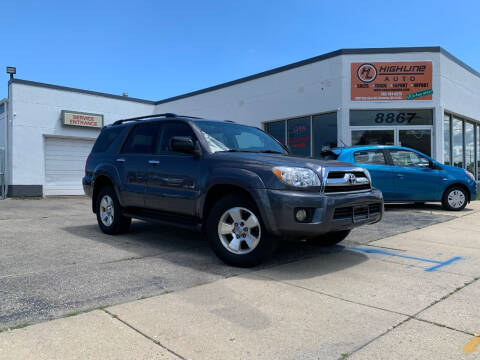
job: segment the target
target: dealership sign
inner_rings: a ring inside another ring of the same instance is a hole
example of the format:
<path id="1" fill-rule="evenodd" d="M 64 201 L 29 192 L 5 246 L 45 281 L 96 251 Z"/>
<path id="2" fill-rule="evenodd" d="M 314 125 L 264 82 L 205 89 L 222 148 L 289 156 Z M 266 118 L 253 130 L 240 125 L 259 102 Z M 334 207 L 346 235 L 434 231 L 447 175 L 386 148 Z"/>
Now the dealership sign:
<path id="1" fill-rule="evenodd" d="M 103 115 L 99 114 L 83 113 L 70 111 L 66 110 L 62 110 L 61 118 L 64 125 L 69 126 L 83 127 L 96 128 L 103 128 Z"/>
<path id="2" fill-rule="evenodd" d="M 393 62 L 351 63 L 351 101 L 400 100 L 432 100 L 433 89 L 432 84 L 432 62 L 428 61 L 422 62 Z"/>

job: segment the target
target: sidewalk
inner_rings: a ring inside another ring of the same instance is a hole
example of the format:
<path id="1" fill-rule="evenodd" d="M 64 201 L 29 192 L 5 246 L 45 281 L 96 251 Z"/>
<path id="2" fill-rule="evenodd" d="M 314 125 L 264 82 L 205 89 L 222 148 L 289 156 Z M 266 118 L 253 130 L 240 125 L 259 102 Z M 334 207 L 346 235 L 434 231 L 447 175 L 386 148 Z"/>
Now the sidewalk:
<path id="1" fill-rule="evenodd" d="M 469 205 L 472 210 L 450 221 L 376 241 L 366 246 L 339 247 L 321 256 L 261 270 L 180 291 L 0 333 L 0 359 L 274 359 L 475 359 L 480 358 L 480 338 L 473 335 L 480 332 L 480 314 L 477 309 L 480 291 L 480 200 Z"/>

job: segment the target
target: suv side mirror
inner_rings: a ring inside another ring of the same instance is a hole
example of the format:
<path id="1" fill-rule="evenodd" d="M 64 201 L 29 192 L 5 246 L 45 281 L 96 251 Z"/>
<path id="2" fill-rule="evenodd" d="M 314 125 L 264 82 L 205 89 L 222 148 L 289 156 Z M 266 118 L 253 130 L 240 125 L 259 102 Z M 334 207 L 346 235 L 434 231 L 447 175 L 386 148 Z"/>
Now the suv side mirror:
<path id="1" fill-rule="evenodd" d="M 172 151 L 191 154 L 195 152 L 195 145 L 193 141 L 190 137 L 186 137 L 176 136 L 177 137 L 172 137 L 170 141 L 170 148 Z"/>

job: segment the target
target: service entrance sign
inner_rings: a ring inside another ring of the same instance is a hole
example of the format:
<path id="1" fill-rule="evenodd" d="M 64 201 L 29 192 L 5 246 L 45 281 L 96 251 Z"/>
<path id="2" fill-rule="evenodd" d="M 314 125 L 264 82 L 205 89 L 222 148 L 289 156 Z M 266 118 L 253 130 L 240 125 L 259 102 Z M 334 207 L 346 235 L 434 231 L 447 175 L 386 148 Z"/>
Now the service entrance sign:
<path id="1" fill-rule="evenodd" d="M 351 63 L 351 101 L 400 100 L 432 100 L 433 89 L 432 84 L 432 61 L 424 61 L 422 62 L 383 62 L 361 63 Z"/>
<path id="2" fill-rule="evenodd" d="M 103 115 L 99 114 L 83 113 L 65 110 L 62 110 L 61 114 L 62 124 L 68 126 L 84 127 L 95 128 L 103 128 Z"/>

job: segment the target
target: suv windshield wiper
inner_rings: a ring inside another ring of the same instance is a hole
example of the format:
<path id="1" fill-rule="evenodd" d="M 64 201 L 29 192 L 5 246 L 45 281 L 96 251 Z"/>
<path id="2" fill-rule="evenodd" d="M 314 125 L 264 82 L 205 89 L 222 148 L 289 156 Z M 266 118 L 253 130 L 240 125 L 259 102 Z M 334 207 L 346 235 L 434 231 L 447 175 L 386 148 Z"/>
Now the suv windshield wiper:
<path id="1" fill-rule="evenodd" d="M 280 154 L 284 154 L 283 152 L 272 150 L 266 150 L 262 151 L 257 151 L 260 153 L 265 153 Z"/>

